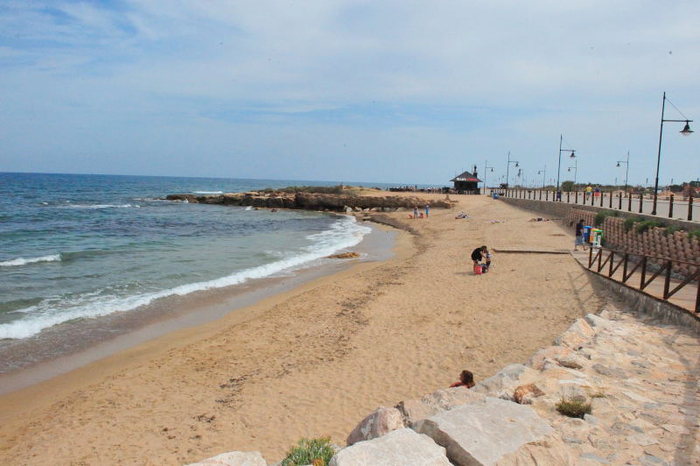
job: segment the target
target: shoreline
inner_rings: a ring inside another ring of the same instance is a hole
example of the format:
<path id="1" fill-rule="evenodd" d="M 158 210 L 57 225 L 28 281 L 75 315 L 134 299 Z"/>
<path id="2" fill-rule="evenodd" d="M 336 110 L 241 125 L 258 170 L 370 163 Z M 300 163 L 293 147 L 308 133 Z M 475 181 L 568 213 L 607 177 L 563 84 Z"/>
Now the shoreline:
<path id="1" fill-rule="evenodd" d="M 467 254 L 477 245 L 569 248 L 573 242 L 570 232 L 553 223 L 529 223 L 530 214 L 485 197 L 464 196 L 454 210 L 433 210 L 429 219 L 406 220 L 405 213 L 387 214 L 416 230 L 416 234 L 401 233 L 396 242 L 396 255 L 387 261 L 356 266 L 264 300 L 211 323 L 175 332 L 42 383 L 0 397 L 0 450 L 9 462 L 30 458 L 30 464 L 71 463 L 181 464 L 194 462 L 227 451 L 260 450 L 268 460 L 282 458 L 286 450 L 300 438 L 328 435 L 340 445 L 361 418 L 378 406 L 395 404 L 398 400 L 415 398 L 449 385 L 465 367 L 480 381 L 511 363 L 524 361 L 563 332 L 577 317 L 598 310 L 605 299 L 570 256 L 495 255 L 492 272 L 474 277 Z M 458 209 L 469 213 L 470 219 L 454 220 Z"/>
<path id="2" fill-rule="evenodd" d="M 24 362 L 17 368 L 0 373 L 0 396 L 46 381 L 99 360 L 177 331 L 209 323 L 225 317 L 229 314 L 254 305 L 275 295 L 285 293 L 324 277 L 333 275 L 361 264 L 385 261 L 394 255 L 394 246 L 397 229 L 365 222 L 372 231 L 364 236 L 359 244 L 350 248 L 361 253 L 363 257 L 351 260 L 336 259 L 332 262 L 302 266 L 264 278 L 252 279 L 238 285 L 195 292 L 182 296 L 171 296 L 141 308 L 91 319 L 75 324 L 61 324 L 52 329 L 48 329 L 38 336 L 11 343 L 9 347 L 0 348 L 0 356 L 6 365 L 11 357 L 20 354 L 34 354 L 40 351 L 49 355 L 35 362 Z M 91 326 L 102 331 L 84 339 Z M 65 339 L 71 339 L 71 347 L 65 348 L 58 345 L 66 346 Z M 51 343 L 51 335 L 57 335 L 58 342 Z"/>

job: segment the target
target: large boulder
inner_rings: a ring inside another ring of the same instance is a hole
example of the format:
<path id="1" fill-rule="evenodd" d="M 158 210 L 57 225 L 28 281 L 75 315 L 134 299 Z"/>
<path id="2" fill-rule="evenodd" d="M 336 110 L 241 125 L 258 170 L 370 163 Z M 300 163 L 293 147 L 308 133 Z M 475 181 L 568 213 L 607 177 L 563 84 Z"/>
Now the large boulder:
<path id="1" fill-rule="evenodd" d="M 368 440 L 382 436 L 394 430 L 399 429 L 404 427 L 403 415 L 395 408 L 380 407 L 363 419 L 353 430 L 348 437 L 346 442 L 348 446 L 364 440 Z"/>
<path id="2" fill-rule="evenodd" d="M 417 421 L 428 418 L 434 415 L 466 403 L 478 400 L 483 399 L 484 395 L 474 392 L 464 386 L 438 390 L 421 398 L 401 402 L 395 407 L 403 414 L 406 425 L 410 426 Z"/>
<path id="3" fill-rule="evenodd" d="M 209 458 L 197 463 L 193 463 L 187 466 L 266 466 L 267 464 L 260 452 L 256 451 L 250 452 L 243 452 L 235 451 L 225 453 Z"/>
<path id="4" fill-rule="evenodd" d="M 430 437 L 438 444 L 446 448 L 447 455 L 451 462 L 459 466 L 474 465 L 490 465 L 495 464 L 507 455 L 516 452 L 527 444 L 544 440 L 555 431 L 530 408 L 513 402 L 487 396 L 484 399 L 463 405 L 418 422 L 414 425 L 413 429 Z"/>
<path id="5" fill-rule="evenodd" d="M 478 393 L 481 393 L 508 400 L 512 400 L 515 389 L 519 386 L 534 382 L 539 379 L 539 374 L 536 370 L 521 364 L 512 364 L 507 366 L 493 376 L 478 383 L 471 390 Z"/>
<path id="6" fill-rule="evenodd" d="M 585 319 L 579 317 L 570 327 L 570 328 L 555 340 L 554 344 L 567 347 L 573 350 L 577 350 L 581 348 L 585 345 L 591 342 L 596 333 L 596 332 Z"/>
<path id="7" fill-rule="evenodd" d="M 383 436 L 372 440 L 360 442 L 344 449 L 335 454 L 331 460 L 328 466 L 404 466 L 408 465 L 415 466 L 449 466 L 450 462 L 445 455 L 445 449 L 435 444 L 431 439 L 408 428 L 403 428 L 389 433 Z"/>

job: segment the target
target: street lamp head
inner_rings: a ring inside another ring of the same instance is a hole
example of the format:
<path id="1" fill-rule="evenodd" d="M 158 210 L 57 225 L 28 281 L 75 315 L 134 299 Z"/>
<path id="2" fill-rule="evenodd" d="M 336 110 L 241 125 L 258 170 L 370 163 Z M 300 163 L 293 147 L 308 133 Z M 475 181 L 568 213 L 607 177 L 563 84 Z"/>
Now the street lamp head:
<path id="1" fill-rule="evenodd" d="M 519 167 L 519 162 L 516 162 L 515 165 L 515 167 Z"/>
<path id="2" fill-rule="evenodd" d="M 686 121 L 685 127 L 680 132 L 682 135 L 687 136 L 691 135 L 694 131 L 691 130 L 689 126 L 689 121 Z"/>
<path id="3" fill-rule="evenodd" d="M 570 166 L 567 170 L 569 173 L 571 171 L 571 167 Z"/>
<path id="4" fill-rule="evenodd" d="M 490 171 L 493 172 L 494 170 L 495 169 L 491 168 Z"/>
<path id="5" fill-rule="evenodd" d="M 617 162 L 617 163 L 616 167 L 620 167 L 620 162 Z"/>
<path id="6" fill-rule="evenodd" d="M 570 157 L 571 159 L 572 157 L 572 159 L 576 157 L 575 155 L 575 151 L 572 150 Z"/>

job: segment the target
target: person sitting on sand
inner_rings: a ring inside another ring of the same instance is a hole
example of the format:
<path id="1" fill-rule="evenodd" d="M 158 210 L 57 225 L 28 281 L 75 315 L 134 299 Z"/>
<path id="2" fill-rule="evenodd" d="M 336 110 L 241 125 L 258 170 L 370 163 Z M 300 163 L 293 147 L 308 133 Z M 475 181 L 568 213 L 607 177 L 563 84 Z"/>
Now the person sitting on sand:
<path id="1" fill-rule="evenodd" d="M 460 211 L 455 217 L 455 219 L 460 219 L 469 218 L 469 216 L 465 213 L 462 211 Z"/>
<path id="2" fill-rule="evenodd" d="M 539 217 L 535 217 L 530 220 L 530 222 L 547 222 L 550 220 L 547 218 Z"/>
<path id="3" fill-rule="evenodd" d="M 475 384 L 474 380 L 473 373 L 467 370 L 463 370 L 460 375 L 460 381 L 454 383 L 450 385 L 450 388 L 464 386 L 467 388 L 472 388 Z"/>

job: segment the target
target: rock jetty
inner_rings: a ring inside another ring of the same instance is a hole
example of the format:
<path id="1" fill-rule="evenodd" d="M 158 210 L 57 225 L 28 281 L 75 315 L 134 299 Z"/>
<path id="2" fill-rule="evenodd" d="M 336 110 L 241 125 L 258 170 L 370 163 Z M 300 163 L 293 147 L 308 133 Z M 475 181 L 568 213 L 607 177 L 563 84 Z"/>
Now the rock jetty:
<path id="1" fill-rule="evenodd" d="M 362 211 L 389 212 L 405 209 L 421 208 L 429 204 L 431 208 L 451 208 L 455 203 L 448 200 L 432 200 L 411 196 L 367 196 L 348 194 L 334 194 L 299 192 L 293 193 L 278 191 L 254 191 L 252 192 L 199 195 L 193 194 L 171 194 L 166 197 L 167 200 L 193 203 L 214 204 L 237 206 L 249 206 L 261 208 L 279 208 L 342 212 L 353 211 L 358 212 Z"/>
<path id="2" fill-rule="evenodd" d="M 698 382 L 700 375 L 700 336 L 688 329 L 647 320 L 633 314 L 604 310 L 600 315 L 589 314 L 578 320 L 550 346 L 542 349 L 533 356 L 527 365 L 513 364 L 471 389 L 460 387 L 443 389 L 414 400 L 404 401 L 393 407 L 381 407 L 362 420 L 349 436 L 346 448 L 340 449 L 331 460 L 330 466 L 411 465 L 598 465 L 604 464 L 675 465 L 700 464 L 700 392 Z M 233 452 L 199 463 L 235 466 L 265 464 L 257 452 Z M 591 404 L 592 412 L 580 418 L 567 417 L 556 410 L 557 403 L 563 399 L 579 399 Z"/>

